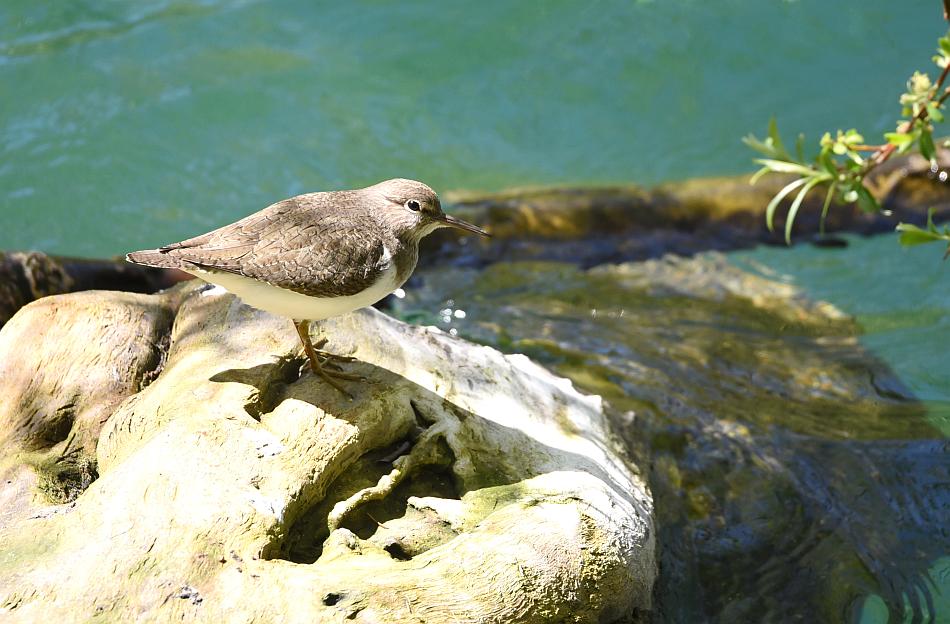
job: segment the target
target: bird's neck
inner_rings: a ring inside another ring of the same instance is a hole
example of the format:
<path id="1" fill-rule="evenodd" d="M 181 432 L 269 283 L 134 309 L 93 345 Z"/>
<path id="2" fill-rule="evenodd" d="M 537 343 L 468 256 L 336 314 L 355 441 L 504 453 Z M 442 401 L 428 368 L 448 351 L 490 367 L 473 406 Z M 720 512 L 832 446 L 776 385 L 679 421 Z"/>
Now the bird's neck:
<path id="1" fill-rule="evenodd" d="M 408 233 L 394 237 L 394 242 L 393 257 L 397 272 L 397 281 L 401 284 L 407 280 L 415 268 L 418 260 L 418 253 L 419 239 Z"/>

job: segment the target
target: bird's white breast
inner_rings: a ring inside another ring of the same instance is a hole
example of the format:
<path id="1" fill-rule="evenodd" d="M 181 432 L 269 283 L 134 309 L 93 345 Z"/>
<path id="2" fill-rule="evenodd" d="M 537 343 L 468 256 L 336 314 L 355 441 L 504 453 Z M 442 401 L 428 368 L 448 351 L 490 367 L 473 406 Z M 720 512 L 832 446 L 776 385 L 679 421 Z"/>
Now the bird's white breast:
<path id="1" fill-rule="evenodd" d="M 384 248 L 384 252 L 380 265 L 389 265 L 382 271 L 378 280 L 368 288 L 353 295 L 327 298 L 309 296 L 276 286 L 251 278 L 231 273 L 202 271 L 198 269 L 189 272 L 199 278 L 222 287 L 236 296 L 249 305 L 278 315 L 297 320 L 321 320 L 344 314 L 375 303 L 390 294 L 401 285 L 397 280 L 397 271 L 388 250 Z"/>

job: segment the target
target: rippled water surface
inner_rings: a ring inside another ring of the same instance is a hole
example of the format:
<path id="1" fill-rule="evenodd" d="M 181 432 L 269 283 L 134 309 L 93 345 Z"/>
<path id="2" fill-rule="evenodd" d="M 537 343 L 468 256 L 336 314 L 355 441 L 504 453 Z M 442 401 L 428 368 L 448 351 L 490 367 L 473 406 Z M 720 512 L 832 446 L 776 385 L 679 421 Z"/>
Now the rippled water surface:
<path id="1" fill-rule="evenodd" d="M 831 302 L 855 316 L 862 343 L 873 356 L 885 359 L 913 395 L 923 402 L 925 420 L 943 435 L 933 435 L 932 442 L 908 442 L 896 427 L 890 431 L 892 452 L 880 456 L 888 465 L 882 473 L 872 468 L 872 479 L 897 493 L 889 496 L 891 508 L 898 514 L 890 527 L 892 538 L 905 544 L 923 542 L 915 547 L 928 554 L 927 570 L 917 579 L 904 567 L 913 558 L 892 560 L 893 571 L 886 584 L 905 590 L 904 579 L 919 581 L 918 590 L 902 597 L 906 619 L 950 620 L 950 521 L 950 446 L 950 369 L 947 365 L 946 336 L 950 335 L 950 264 L 938 261 L 938 250 L 931 248 L 895 249 L 894 237 L 882 236 L 869 239 L 850 237 L 849 249 L 818 249 L 806 246 L 794 249 L 764 248 L 732 255 L 737 265 L 803 288 L 811 296 Z M 872 593 L 862 599 L 859 611 L 863 622 L 886 621 L 886 609 L 879 593 Z"/>
<path id="2" fill-rule="evenodd" d="M 897 94 L 912 71 L 928 63 L 937 36 L 946 29 L 932 0 L 728 0 L 485 2 L 347 2 L 220 0 L 63 1 L 3 0 L 0 13 L 0 249 L 37 248 L 50 252 L 102 256 L 179 240 L 230 221 L 297 192 L 362 185 L 398 175 L 423 179 L 439 190 L 466 188 L 486 190 L 537 183 L 632 181 L 640 183 L 749 170 L 751 156 L 738 139 L 750 131 L 761 132 L 773 113 L 790 132 L 802 130 L 815 139 L 822 130 L 848 124 L 880 130 L 893 129 Z"/>

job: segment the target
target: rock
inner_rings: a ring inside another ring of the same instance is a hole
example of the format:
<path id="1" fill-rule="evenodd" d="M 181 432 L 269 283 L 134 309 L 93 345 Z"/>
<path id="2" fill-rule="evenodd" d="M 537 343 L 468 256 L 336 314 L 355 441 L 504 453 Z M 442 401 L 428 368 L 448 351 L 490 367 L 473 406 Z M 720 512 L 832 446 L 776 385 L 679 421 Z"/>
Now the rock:
<path id="1" fill-rule="evenodd" d="M 499 260 L 552 260 L 572 262 L 587 268 L 599 264 L 658 258 L 666 254 L 691 255 L 708 250 L 724 251 L 751 247 L 759 243 L 784 244 L 784 207 L 776 212 L 776 232 L 768 232 L 763 212 L 771 199 L 792 178 L 778 175 L 765 176 L 753 187 L 747 175 L 668 182 L 648 189 L 641 186 L 525 188 L 493 193 L 447 193 L 445 199 L 453 213 L 489 229 L 493 238 L 475 240 L 446 228 L 424 239 L 420 259 L 424 266 L 443 266 L 448 263 L 465 266 L 483 266 Z M 826 231 L 869 234 L 893 230 L 899 221 L 924 224 L 928 207 L 935 207 L 938 221 L 950 218 L 950 187 L 930 171 L 930 164 L 918 156 L 893 158 L 875 171 L 869 182 L 888 213 L 862 213 L 855 204 L 833 204 L 828 215 Z M 817 189 L 804 201 L 793 230 L 796 240 L 825 241 L 818 233 L 824 193 Z M 950 153 L 941 151 L 941 166 L 950 167 Z"/>
<path id="2" fill-rule="evenodd" d="M 50 256 L 41 252 L 32 251 L 28 252 L 0 252 L 0 327 L 9 320 L 20 307 L 32 301 L 48 295 L 94 289 L 105 289 L 135 292 L 154 292 L 183 278 L 170 272 L 132 265 L 121 260 L 97 260 Z"/>
<path id="3" fill-rule="evenodd" d="M 28 305 L 28 312 L 15 315 L 0 333 L 0 379 L 0 448 L 30 454 L 29 462 L 39 468 L 43 477 L 41 483 L 52 502 L 69 502 L 96 477 L 96 446 L 100 429 L 123 400 L 141 390 L 159 371 L 167 349 L 167 339 L 174 316 L 175 298 L 171 295 L 161 298 L 129 293 L 112 293 L 109 297 L 97 292 L 85 292 L 69 296 L 50 296 Z"/>
<path id="4" fill-rule="evenodd" d="M 454 622 L 638 621 L 648 617 L 655 571 L 651 497 L 640 475 L 618 447 L 599 397 L 579 394 L 567 380 L 552 375 L 526 358 L 471 344 L 434 329 L 409 326 L 369 309 L 322 323 L 331 351 L 359 358 L 347 368 L 368 378 L 367 383 L 346 383 L 355 395 L 352 403 L 308 373 L 292 324 L 192 284 L 153 296 L 101 292 L 51 297 L 24 307 L 0 333 L 0 358 L 19 374 L 0 374 L 0 395 L 8 399 L 0 420 L 3 439 L 0 502 L 18 501 L 22 513 L 0 514 L 0 610 L 8 622 L 63 621 L 259 621 Z M 70 503 L 50 505 L 34 487 L 48 470 L 37 454 L 63 453 L 60 405 L 76 413 L 69 435 L 89 441 L 101 423 L 96 451 L 98 477 Z M 30 353 L 13 347 L 24 336 L 33 336 Z"/>
<path id="5" fill-rule="evenodd" d="M 498 262 L 484 268 L 431 267 L 419 272 L 419 284 L 394 304 L 393 313 L 510 352 L 524 353 L 584 391 L 603 396 L 609 420 L 646 474 L 654 497 L 660 570 L 653 597 L 658 620 L 680 622 L 840 621 L 859 597 L 873 591 L 884 598 L 898 622 L 904 615 L 905 595 L 921 596 L 906 612 L 923 621 L 940 592 L 929 575 L 948 550 L 946 494 L 938 484 L 947 482 L 946 408 L 929 411 L 863 339 L 860 325 L 832 305 L 809 300 L 783 276 L 738 255 L 708 253 L 583 269 L 566 262 Z M 890 312 L 869 317 L 884 325 L 926 322 Z"/>

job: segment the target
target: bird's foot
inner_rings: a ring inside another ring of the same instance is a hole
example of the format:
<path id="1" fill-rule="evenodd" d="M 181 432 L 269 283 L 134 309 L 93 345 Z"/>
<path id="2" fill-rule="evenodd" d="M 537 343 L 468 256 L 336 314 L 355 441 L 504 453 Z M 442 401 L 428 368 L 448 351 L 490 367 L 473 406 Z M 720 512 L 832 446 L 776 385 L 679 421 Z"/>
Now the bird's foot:
<path id="1" fill-rule="evenodd" d="M 322 378 L 327 383 L 349 399 L 349 400 L 353 400 L 353 395 L 334 379 L 339 373 L 336 371 L 327 371 L 318 366 L 311 365 L 311 369 L 314 374 Z"/>
<path id="2" fill-rule="evenodd" d="M 348 356 L 342 356 L 315 349 L 326 344 L 327 340 L 323 338 L 314 345 L 311 341 L 309 334 L 309 321 L 293 321 L 310 364 L 311 371 L 352 401 L 353 396 L 335 380 L 338 379 L 352 381 L 367 381 L 364 377 L 343 372 L 337 361 L 347 362 L 356 360 Z"/>
<path id="3" fill-rule="evenodd" d="M 353 374 L 342 372 L 336 364 L 331 364 L 332 367 L 325 368 L 320 364 L 310 359 L 310 367 L 312 372 L 349 399 L 353 400 L 353 395 L 335 380 L 367 382 L 366 378 L 360 375 Z"/>
<path id="4" fill-rule="evenodd" d="M 343 370 L 342 365 L 335 361 L 324 359 L 320 360 L 320 366 L 325 369 L 329 369 L 332 371 L 336 371 L 338 372 Z"/>
<path id="5" fill-rule="evenodd" d="M 327 343 L 327 339 L 325 337 L 313 344 L 313 353 L 327 361 L 334 360 L 345 362 L 349 362 L 356 361 L 356 358 L 349 356 L 345 356 L 336 354 L 322 350 L 320 349 Z"/>
<path id="6" fill-rule="evenodd" d="M 336 369 L 332 369 L 328 370 L 325 368 L 321 371 L 328 376 L 338 379 L 352 381 L 357 381 L 364 382 L 368 381 L 366 377 L 357 374 L 345 373 Z"/>

